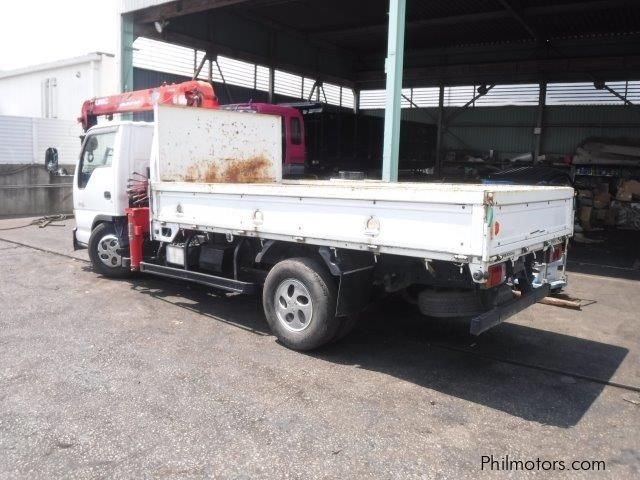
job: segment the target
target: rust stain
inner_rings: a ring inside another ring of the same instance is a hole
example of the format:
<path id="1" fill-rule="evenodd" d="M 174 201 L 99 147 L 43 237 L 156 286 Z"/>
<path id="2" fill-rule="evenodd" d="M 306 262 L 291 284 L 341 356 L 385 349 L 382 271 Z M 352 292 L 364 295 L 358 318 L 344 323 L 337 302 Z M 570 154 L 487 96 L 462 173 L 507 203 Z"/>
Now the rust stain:
<path id="1" fill-rule="evenodd" d="M 257 156 L 248 160 L 230 159 L 224 160 L 223 166 L 206 160 L 201 160 L 187 167 L 183 178 L 185 182 L 206 183 L 252 183 L 271 182 L 275 179 L 269 173 L 271 162 L 263 156 Z"/>
<path id="2" fill-rule="evenodd" d="M 198 165 L 190 165 L 187 169 L 184 177 L 184 181 L 189 182 L 198 182 L 199 180 L 199 169 Z"/>
<path id="3" fill-rule="evenodd" d="M 270 162 L 264 156 L 259 156 L 246 160 L 228 160 L 222 175 L 222 181 L 232 183 L 255 183 L 273 180 L 269 175 L 269 170 Z"/>
<path id="4" fill-rule="evenodd" d="M 205 183 L 216 183 L 218 180 L 218 170 L 216 165 L 212 163 L 212 164 L 209 165 L 204 174 L 204 179 Z"/>

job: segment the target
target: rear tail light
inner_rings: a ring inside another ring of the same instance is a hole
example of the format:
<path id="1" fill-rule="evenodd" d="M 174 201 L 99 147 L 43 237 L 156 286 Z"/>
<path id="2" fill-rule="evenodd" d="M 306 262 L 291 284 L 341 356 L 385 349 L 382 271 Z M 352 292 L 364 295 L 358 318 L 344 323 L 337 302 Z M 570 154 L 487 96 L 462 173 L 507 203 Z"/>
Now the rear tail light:
<path id="1" fill-rule="evenodd" d="M 502 284 L 506 278 L 506 263 L 502 263 L 490 266 L 488 270 L 488 277 L 485 284 L 485 288 L 491 288 L 498 285 Z"/>
<path id="2" fill-rule="evenodd" d="M 549 250 L 549 258 L 548 263 L 552 263 L 557 261 L 561 259 L 563 256 L 564 252 L 564 248 L 562 244 L 558 244 L 553 247 Z"/>

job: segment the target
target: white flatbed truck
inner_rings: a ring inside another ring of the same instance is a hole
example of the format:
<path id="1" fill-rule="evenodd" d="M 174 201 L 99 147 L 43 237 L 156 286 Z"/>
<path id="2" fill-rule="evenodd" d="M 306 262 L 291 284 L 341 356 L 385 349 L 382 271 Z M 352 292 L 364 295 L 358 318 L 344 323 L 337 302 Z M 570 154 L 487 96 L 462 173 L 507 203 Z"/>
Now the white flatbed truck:
<path id="1" fill-rule="evenodd" d="M 74 183 L 74 204 L 77 222 L 73 245 L 87 247 L 95 270 L 107 276 L 123 276 L 133 270 L 200 283 L 220 290 L 242 293 L 262 292 L 265 316 L 274 334 L 287 347 L 303 350 L 313 349 L 342 336 L 353 326 L 355 315 L 381 293 L 405 291 L 428 317 L 469 317 L 471 334 L 480 334 L 548 294 L 542 270 L 542 288 L 532 288 L 533 268 L 562 257 L 573 230 L 573 188 L 559 187 L 417 183 L 386 183 L 378 181 L 282 181 L 282 126 L 278 116 L 157 104 L 154 124 L 123 122 L 94 127 L 87 132 Z M 148 207 L 127 193 L 126 179 L 145 171 L 148 164 L 150 173 L 143 197 L 148 196 Z"/>

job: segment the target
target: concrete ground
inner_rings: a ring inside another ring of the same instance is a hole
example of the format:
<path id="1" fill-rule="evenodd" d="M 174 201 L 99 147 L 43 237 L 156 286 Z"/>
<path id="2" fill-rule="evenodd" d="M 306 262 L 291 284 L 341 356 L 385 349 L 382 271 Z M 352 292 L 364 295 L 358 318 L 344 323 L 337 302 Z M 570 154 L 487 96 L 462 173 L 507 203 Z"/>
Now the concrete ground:
<path id="1" fill-rule="evenodd" d="M 482 456 L 493 456 L 494 460 L 551 461 L 604 461 L 606 471 L 563 473 L 566 478 L 637 478 L 640 473 L 640 394 L 626 387 L 640 387 L 640 283 L 615 276 L 615 269 L 602 276 L 572 273 L 568 293 L 588 301 L 580 312 L 537 304 L 479 338 L 441 334 L 397 301 L 385 301 L 366 313 L 356 331 L 341 342 L 311 354 L 296 353 L 280 346 L 268 332 L 257 297 L 218 297 L 200 287 L 146 277 L 125 281 L 110 281 L 91 272 L 84 253 L 71 251 L 70 220 L 63 226 L 12 228 L 28 223 L 28 219 L 0 220 L 0 478 L 242 478 L 434 478 L 521 477 L 523 471 L 482 471 Z M 538 474 L 548 478 L 559 476 L 557 471 Z"/>

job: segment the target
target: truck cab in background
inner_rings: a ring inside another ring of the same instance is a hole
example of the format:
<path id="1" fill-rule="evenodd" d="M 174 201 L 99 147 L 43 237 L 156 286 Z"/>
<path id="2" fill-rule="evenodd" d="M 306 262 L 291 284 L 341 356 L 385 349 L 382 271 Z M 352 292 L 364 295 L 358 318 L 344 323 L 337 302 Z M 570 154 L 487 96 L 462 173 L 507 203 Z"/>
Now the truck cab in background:
<path id="1" fill-rule="evenodd" d="M 251 103 L 221 105 L 220 108 L 232 111 L 260 113 L 279 116 L 282 120 L 282 140 L 283 162 L 283 176 L 288 177 L 299 177 L 305 174 L 306 149 L 304 120 L 302 115 L 298 109 L 289 106 L 285 106 L 263 103 Z"/>

